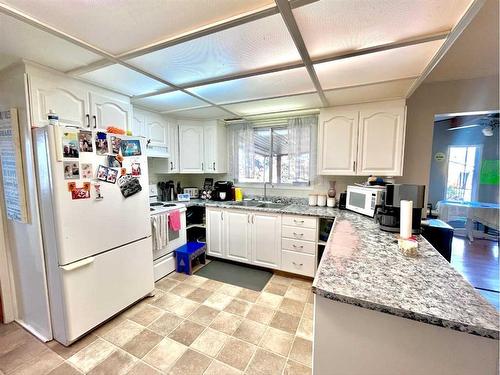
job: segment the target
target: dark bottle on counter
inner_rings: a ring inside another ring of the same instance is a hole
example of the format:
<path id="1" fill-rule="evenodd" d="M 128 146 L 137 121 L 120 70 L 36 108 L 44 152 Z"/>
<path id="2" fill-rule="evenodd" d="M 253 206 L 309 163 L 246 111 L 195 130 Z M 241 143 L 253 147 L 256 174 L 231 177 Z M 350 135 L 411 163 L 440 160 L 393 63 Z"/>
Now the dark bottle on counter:
<path id="1" fill-rule="evenodd" d="M 176 196 L 179 196 L 177 195 L 182 194 L 182 190 L 180 182 L 178 180 L 176 190 Z M 177 197 L 176 198 L 177 200 Z"/>

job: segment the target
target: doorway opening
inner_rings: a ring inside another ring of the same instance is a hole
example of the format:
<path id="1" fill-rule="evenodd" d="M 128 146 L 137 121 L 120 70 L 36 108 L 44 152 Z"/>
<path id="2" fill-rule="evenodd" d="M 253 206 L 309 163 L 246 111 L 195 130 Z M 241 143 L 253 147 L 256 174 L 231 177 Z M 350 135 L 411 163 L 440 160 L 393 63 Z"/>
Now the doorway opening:
<path id="1" fill-rule="evenodd" d="M 500 300 L 499 249 L 499 219 L 500 215 L 499 186 L 500 165 L 499 160 L 499 111 L 455 114 L 444 114 L 435 116 L 429 190 L 429 206 L 432 215 L 445 222 L 453 228 L 453 239 L 451 243 L 451 265 L 459 272 L 494 305 L 500 310 Z"/>

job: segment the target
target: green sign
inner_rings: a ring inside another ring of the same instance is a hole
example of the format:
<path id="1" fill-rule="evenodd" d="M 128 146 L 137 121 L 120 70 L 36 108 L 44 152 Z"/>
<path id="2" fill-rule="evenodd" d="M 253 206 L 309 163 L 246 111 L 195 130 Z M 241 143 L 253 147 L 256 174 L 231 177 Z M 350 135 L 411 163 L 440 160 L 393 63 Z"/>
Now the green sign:
<path id="1" fill-rule="evenodd" d="M 446 156 L 443 152 L 437 152 L 434 157 L 436 161 L 441 161 L 445 160 Z"/>
<path id="2" fill-rule="evenodd" d="M 500 181 L 499 175 L 500 165 L 499 160 L 483 160 L 482 163 L 480 173 L 480 184 L 489 185 L 499 185 L 499 179 Z"/>

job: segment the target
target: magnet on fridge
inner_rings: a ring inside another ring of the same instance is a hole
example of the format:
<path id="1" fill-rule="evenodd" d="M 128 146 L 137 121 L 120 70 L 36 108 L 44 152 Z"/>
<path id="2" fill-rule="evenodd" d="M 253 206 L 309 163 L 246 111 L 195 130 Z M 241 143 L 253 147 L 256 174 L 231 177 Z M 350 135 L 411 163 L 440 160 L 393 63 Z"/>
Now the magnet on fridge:
<path id="1" fill-rule="evenodd" d="M 96 146 L 96 154 L 99 155 L 105 155 L 109 152 L 108 147 L 107 134 L 103 132 L 97 132 L 95 140 Z"/>
<path id="2" fill-rule="evenodd" d="M 132 176 L 140 176 L 141 174 L 141 170 L 140 163 L 136 162 L 135 162 L 131 164 L 131 172 Z"/>
<path id="3" fill-rule="evenodd" d="M 68 185 L 68 192 L 72 192 L 76 187 L 76 182 L 68 182 L 67 187 Z"/>
<path id="4" fill-rule="evenodd" d="M 127 173 L 127 172 L 126 168 L 121 168 L 120 173 L 121 176 L 125 176 Z"/>
<path id="5" fill-rule="evenodd" d="M 95 183 L 94 181 L 95 196 L 95 200 L 102 200 L 103 198 L 103 196 L 100 189 L 101 189 L 101 186 L 99 182 L 97 180 Z"/>
<path id="6" fill-rule="evenodd" d="M 73 201 L 74 200 L 83 199 L 87 199 L 90 198 L 90 191 L 86 191 L 83 187 L 81 188 L 76 188 L 71 192 Z"/>
<path id="7" fill-rule="evenodd" d="M 86 191 L 90 191 L 90 184 L 91 186 L 90 182 L 85 182 L 84 181 L 83 186 L 82 188 Z"/>

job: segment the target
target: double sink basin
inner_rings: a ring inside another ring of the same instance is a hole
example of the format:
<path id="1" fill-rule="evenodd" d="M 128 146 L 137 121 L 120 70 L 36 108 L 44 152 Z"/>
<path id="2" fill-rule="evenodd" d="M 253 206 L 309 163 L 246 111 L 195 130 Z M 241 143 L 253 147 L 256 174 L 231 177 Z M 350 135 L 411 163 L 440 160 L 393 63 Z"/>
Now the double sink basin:
<path id="1" fill-rule="evenodd" d="M 267 202 L 261 201 L 250 200 L 246 201 L 242 201 L 233 203 L 234 206 L 250 207 L 267 208 L 282 208 L 288 205 L 289 204 L 281 203 Z"/>

